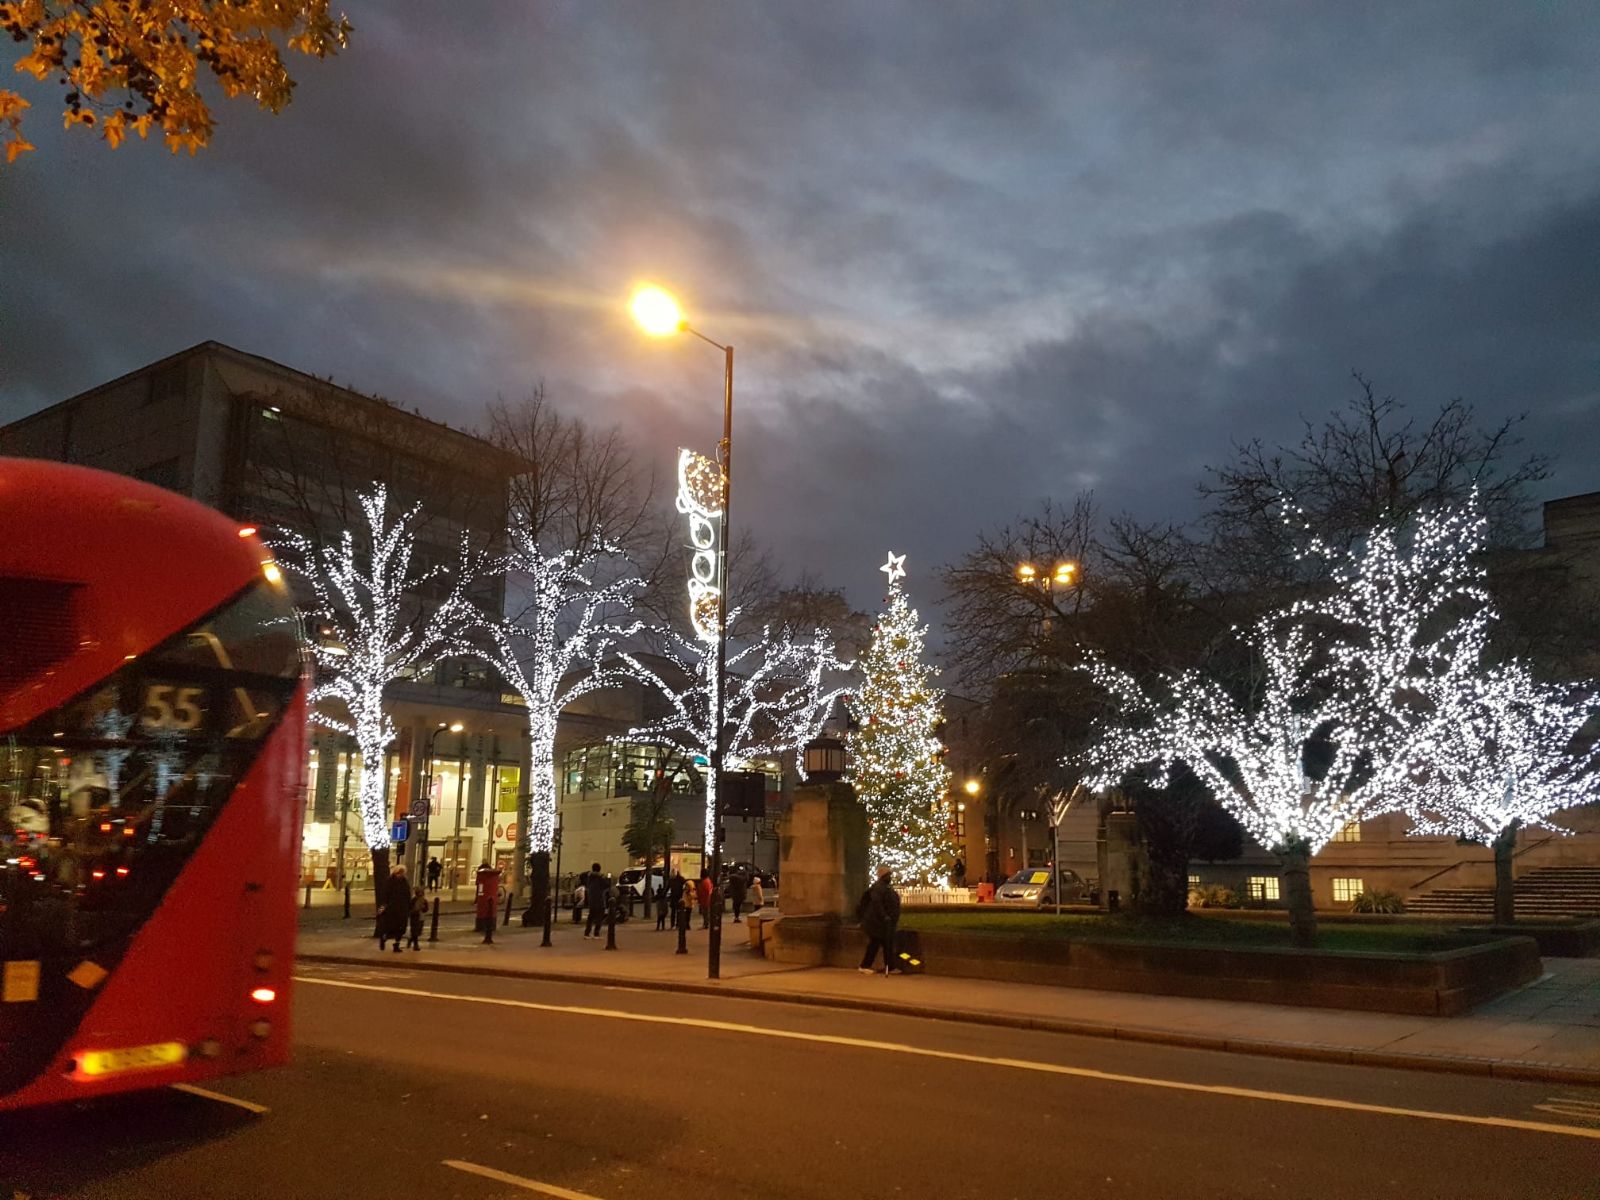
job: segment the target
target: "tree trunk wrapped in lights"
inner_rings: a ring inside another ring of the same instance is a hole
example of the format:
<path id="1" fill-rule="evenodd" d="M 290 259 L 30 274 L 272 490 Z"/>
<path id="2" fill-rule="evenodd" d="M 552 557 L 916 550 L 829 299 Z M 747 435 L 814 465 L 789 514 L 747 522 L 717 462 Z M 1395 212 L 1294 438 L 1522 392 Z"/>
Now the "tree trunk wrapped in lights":
<path id="1" fill-rule="evenodd" d="M 1306 863 L 1348 824 L 1397 808 L 1410 768 L 1435 734 L 1433 696 L 1472 687 L 1492 614 L 1473 555 L 1481 548 L 1485 521 L 1474 504 L 1424 515 L 1407 529 L 1376 527 L 1356 550 L 1344 551 L 1312 539 L 1308 551 L 1328 559 L 1332 581 L 1324 593 L 1263 617 L 1238 636 L 1252 669 L 1246 684 L 1230 688 L 1198 671 L 1158 676 L 1146 684 L 1098 659 L 1088 666 L 1112 700 L 1113 712 L 1100 722 L 1098 743 L 1084 760 L 1093 787 L 1111 786 L 1142 765 L 1185 763 L 1260 843 L 1279 855 L 1284 867 L 1286 899 L 1297 944 L 1312 945 L 1316 932 Z"/>
<path id="2" fill-rule="evenodd" d="M 1528 824 L 1566 833 L 1549 819 L 1561 810 L 1600 799 L 1600 743 L 1578 736 L 1595 711 L 1592 686 L 1576 688 L 1537 681 L 1524 663 L 1514 660 L 1489 669 L 1461 688 L 1434 690 L 1435 715 L 1427 741 L 1419 746 L 1400 798 L 1413 824 L 1412 834 L 1453 836 L 1490 845 L 1495 855 L 1495 924 L 1514 922 L 1513 860 L 1517 830 Z"/>
<path id="3" fill-rule="evenodd" d="M 282 565 L 308 583 L 314 600 L 307 614 L 320 630 L 310 649 L 317 668 L 317 682 L 310 695 L 314 722 L 353 738 L 363 761 L 357 804 L 380 895 L 388 872 L 391 826 L 384 798 L 384 755 L 397 733 L 383 705 L 384 691 L 392 681 L 414 675 L 445 654 L 464 652 L 463 632 L 478 615 L 466 593 L 483 568 L 463 534 L 461 559 L 454 572 L 440 565 L 414 572 L 411 565 L 416 546 L 417 504 L 391 519 L 386 486 L 379 484 L 357 498 L 366 523 L 359 533 L 345 529 L 335 544 L 319 547 L 293 531 L 281 531 L 270 541 Z M 422 586 L 441 577 L 450 581 L 445 596 L 435 603 L 417 599 Z M 320 707 L 330 699 L 343 705 L 347 719 Z"/>
<path id="4" fill-rule="evenodd" d="M 941 722 L 943 691 L 931 685 L 936 669 L 923 661 L 925 631 L 897 579 L 904 574 L 902 556 L 892 555 L 884 568 L 890 579 L 886 605 L 874 628 L 871 643 L 860 664 L 862 679 L 857 692 L 846 698 L 857 726 L 849 734 L 851 761 L 849 777 L 871 823 L 870 857 L 873 870 L 888 865 L 896 881 L 914 885 L 932 885 L 942 874 L 942 859 L 947 848 L 946 821 L 939 807 L 949 794 L 950 776 L 936 730 Z"/>
<path id="5" fill-rule="evenodd" d="M 619 642 L 639 631 L 639 622 L 627 622 L 635 598 L 645 581 L 627 572 L 631 566 L 620 549 L 596 534 L 578 549 L 548 551 L 524 528 L 512 529 L 506 561 L 509 590 L 520 598 L 519 612 L 502 620 L 481 620 L 478 630 L 486 644 L 477 652 L 499 671 L 526 704 L 530 762 L 528 842 L 533 868 L 531 914 L 539 914 L 541 901 L 548 896 L 549 857 L 553 847 L 557 812 L 555 742 L 560 712 L 589 692 L 620 682 L 625 673 L 605 665 Z"/>
<path id="6" fill-rule="evenodd" d="M 833 678 L 854 666 L 837 658 L 832 636 L 818 628 L 806 639 L 799 639 L 786 628 L 775 635 L 765 626 L 757 637 L 730 653 L 726 665 L 728 692 L 724 709 L 727 760 L 777 757 L 813 741 L 845 690 L 832 684 Z M 716 643 L 665 631 L 660 652 L 673 668 L 670 672 L 657 670 L 632 654 L 623 656 L 633 674 L 649 682 L 670 704 L 668 713 L 614 740 L 667 743 L 691 754 L 705 754 L 710 761 L 716 740 L 715 717 Z M 703 828 L 706 848 L 712 846 L 716 780 L 708 773 Z M 730 627 L 737 619 L 737 610 L 729 616 Z"/>

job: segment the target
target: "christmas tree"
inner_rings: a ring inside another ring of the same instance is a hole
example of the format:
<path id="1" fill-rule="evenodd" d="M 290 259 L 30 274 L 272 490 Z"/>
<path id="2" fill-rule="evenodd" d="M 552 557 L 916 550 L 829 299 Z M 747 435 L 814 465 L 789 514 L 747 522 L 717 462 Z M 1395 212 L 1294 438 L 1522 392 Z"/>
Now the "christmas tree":
<path id="1" fill-rule="evenodd" d="M 891 554 L 883 569 L 890 579 L 885 609 L 874 626 L 871 644 L 861 663 L 862 683 L 849 702 L 857 727 L 850 735 L 850 778 L 871 822 L 871 867 L 889 866 L 898 882 L 927 885 L 937 879 L 945 840 L 942 807 L 949 789 L 949 772 L 943 761 L 943 748 L 935 732 L 939 722 L 943 691 L 931 686 L 936 670 L 922 659 L 925 631 L 898 581 L 904 574 L 904 556 Z"/>

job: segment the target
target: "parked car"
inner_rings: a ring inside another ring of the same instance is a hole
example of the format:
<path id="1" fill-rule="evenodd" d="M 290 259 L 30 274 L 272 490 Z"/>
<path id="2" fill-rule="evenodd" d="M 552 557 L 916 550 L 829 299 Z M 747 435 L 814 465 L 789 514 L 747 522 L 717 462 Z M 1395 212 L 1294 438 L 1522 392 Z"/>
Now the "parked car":
<path id="1" fill-rule="evenodd" d="M 1002 884 L 996 893 L 996 902 L 1026 903 L 1039 907 L 1055 904 L 1059 888 L 1061 902 L 1065 904 L 1090 903 L 1090 885 L 1073 870 L 1066 868 L 1055 870 L 1047 866 L 1020 870 Z"/>
<path id="2" fill-rule="evenodd" d="M 629 892 L 637 899 L 643 899 L 645 895 L 645 868 L 631 868 L 621 872 L 618 876 L 617 882 L 625 900 Z M 652 895 L 662 885 L 664 877 L 660 869 L 650 871 L 649 887 Z"/>

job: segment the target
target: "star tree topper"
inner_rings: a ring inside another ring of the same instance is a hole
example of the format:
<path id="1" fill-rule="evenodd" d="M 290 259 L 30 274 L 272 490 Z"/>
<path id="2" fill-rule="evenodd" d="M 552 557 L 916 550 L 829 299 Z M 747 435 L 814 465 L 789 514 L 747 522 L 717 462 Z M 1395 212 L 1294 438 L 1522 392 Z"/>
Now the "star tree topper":
<path id="1" fill-rule="evenodd" d="M 891 551 L 888 555 L 886 564 L 878 569 L 886 573 L 889 585 L 893 585 L 896 580 L 905 576 L 906 572 L 904 568 L 905 554 L 896 555 Z"/>

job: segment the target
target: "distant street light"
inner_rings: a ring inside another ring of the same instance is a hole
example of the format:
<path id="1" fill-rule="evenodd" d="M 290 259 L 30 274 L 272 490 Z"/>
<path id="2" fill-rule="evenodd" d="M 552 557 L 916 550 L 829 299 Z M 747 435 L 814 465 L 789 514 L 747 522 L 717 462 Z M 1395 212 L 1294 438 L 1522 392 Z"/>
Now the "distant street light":
<path id="1" fill-rule="evenodd" d="M 715 342 L 690 326 L 675 296 L 657 285 L 643 285 L 636 289 L 628 307 L 637 323 L 649 336 L 662 337 L 685 331 L 723 352 L 725 361 L 724 422 L 718 457 L 721 466 L 722 484 L 718 540 L 717 652 L 714 711 L 715 742 L 711 757 L 713 804 L 710 855 L 710 868 L 713 890 L 708 942 L 708 979 L 719 979 L 722 918 L 720 884 L 723 789 L 720 785 L 726 749 L 725 704 L 729 532 L 731 497 L 731 428 L 733 409 L 734 347 Z"/>

